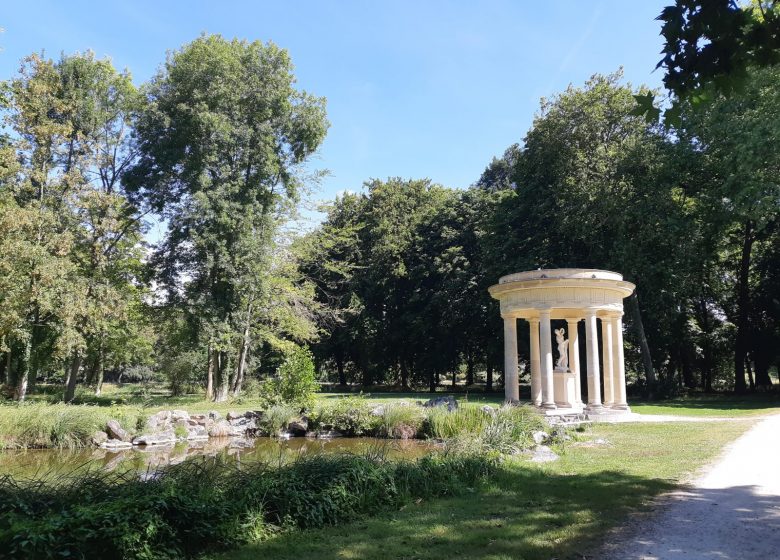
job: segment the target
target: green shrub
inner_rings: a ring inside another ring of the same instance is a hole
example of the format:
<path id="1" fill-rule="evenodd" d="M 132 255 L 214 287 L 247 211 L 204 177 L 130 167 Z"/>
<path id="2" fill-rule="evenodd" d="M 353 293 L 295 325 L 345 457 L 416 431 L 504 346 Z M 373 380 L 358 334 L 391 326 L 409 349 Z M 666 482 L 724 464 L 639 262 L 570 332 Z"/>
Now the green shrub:
<path id="1" fill-rule="evenodd" d="M 109 408 L 85 405 L 34 403 L 0 405 L 0 448 L 77 448 L 91 445 L 92 435 L 97 431 L 105 429 L 107 421 L 112 418 L 118 420 L 123 427 L 132 433 L 144 427 L 146 416 L 140 408 L 116 407 Z"/>
<path id="2" fill-rule="evenodd" d="M 495 471 L 497 462 L 484 456 L 446 453 L 428 456 L 415 462 L 395 462 L 354 455 L 311 455 L 274 469 L 262 464 L 241 465 L 218 461 L 192 460 L 158 472 L 144 482 L 134 473 L 89 472 L 76 479 L 68 479 L 55 483 L 39 481 L 20 483 L 7 476 L 0 479 L 0 556 L 33 560 L 48 558 L 113 558 L 153 560 L 187 558 L 263 539 L 281 529 L 322 527 L 352 520 L 375 512 L 396 508 L 411 499 L 453 495 L 475 485 Z"/>
<path id="3" fill-rule="evenodd" d="M 322 404 L 312 417 L 313 425 L 316 429 L 333 429 L 349 436 L 358 436 L 372 433 L 376 427 L 377 418 L 371 415 L 372 406 L 362 397 L 352 396 L 335 399 Z"/>
<path id="4" fill-rule="evenodd" d="M 385 405 L 382 412 L 378 419 L 378 425 L 377 434 L 386 437 L 404 439 L 414 438 L 421 431 L 424 418 L 424 411 L 419 406 L 400 403 Z"/>
<path id="5" fill-rule="evenodd" d="M 160 361 L 161 371 L 168 380 L 170 391 L 172 396 L 179 396 L 190 392 L 194 392 L 201 382 L 201 371 L 206 358 L 202 350 L 191 350 L 183 352 L 166 354 L 162 356 Z"/>
<path id="6" fill-rule="evenodd" d="M 479 434 L 491 420 L 492 416 L 479 408 L 471 407 L 461 407 L 451 412 L 441 406 L 429 410 L 425 423 L 424 430 L 429 437 L 445 440 L 464 434 Z"/>
<path id="7" fill-rule="evenodd" d="M 319 390 L 319 385 L 316 379 L 315 370 L 311 352 L 306 347 L 297 347 L 288 354 L 278 371 L 278 376 L 264 383 L 260 390 L 260 395 L 268 407 L 277 404 L 289 404 L 305 410 L 313 405 L 315 393 Z"/>
<path id="8" fill-rule="evenodd" d="M 281 404 L 272 406 L 265 410 L 260 421 L 260 427 L 266 432 L 271 435 L 276 435 L 285 430 L 290 421 L 298 416 L 298 410 L 290 405 Z"/>
<path id="9" fill-rule="evenodd" d="M 544 421 L 541 415 L 530 407 L 524 406 L 504 406 L 496 411 L 490 422 L 481 432 L 480 438 L 485 448 L 503 453 L 513 453 L 530 447 L 534 444 L 532 434 L 536 431 L 545 429 Z"/>

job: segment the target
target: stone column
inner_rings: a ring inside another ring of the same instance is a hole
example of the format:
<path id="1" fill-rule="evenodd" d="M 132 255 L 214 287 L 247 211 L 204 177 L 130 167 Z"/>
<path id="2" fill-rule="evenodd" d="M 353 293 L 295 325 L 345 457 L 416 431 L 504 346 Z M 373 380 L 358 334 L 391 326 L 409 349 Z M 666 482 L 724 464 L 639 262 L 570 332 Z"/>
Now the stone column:
<path id="1" fill-rule="evenodd" d="M 581 379 L 580 376 L 581 372 L 579 354 L 578 331 L 578 325 L 579 319 L 573 318 L 567 318 L 569 345 L 569 368 L 575 375 L 575 394 L 576 400 L 575 404 L 582 405 L 582 399 Z"/>
<path id="2" fill-rule="evenodd" d="M 586 347 L 588 391 L 588 409 L 593 410 L 600 410 L 602 407 L 598 353 L 597 322 L 596 311 L 588 309 L 586 312 L 585 322 L 586 328 Z"/>
<path id="3" fill-rule="evenodd" d="M 539 318 L 531 318 L 528 320 L 530 329 L 530 358 L 531 380 L 531 401 L 536 406 L 541 406 L 542 402 L 542 384 L 540 366 L 539 326 Z"/>
<path id="4" fill-rule="evenodd" d="M 612 323 L 613 341 L 614 387 L 615 394 L 614 409 L 629 410 L 626 397 L 626 386 L 623 339 L 622 316 L 615 316 L 611 318 Z"/>
<path id="5" fill-rule="evenodd" d="M 557 409 L 554 399 L 553 370 L 553 361 L 551 335 L 550 310 L 542 310 L 540 313 L 540 359 L 541 371 L 542 393 L 542 407 L 548 409 Z"/>
<path id="6" fill-rule="evenodd" d="M 504 340 L 505 360 L 504 369 L 505 401 L 510 402 L 519 400 L 517 338 L 517 331 L 516 318 L 512 317 L 504 317 Z"/>
<path id="7" fill-rule="evenodd" d="M 613 328 L 612 317 L 602 317 L 601 323 L 602 331 L 602 362 L 603 374 L 604 396 L 603 403 L 605 407 L 610 407 L 615 403 L 614 382 L 613 353 Z"/>

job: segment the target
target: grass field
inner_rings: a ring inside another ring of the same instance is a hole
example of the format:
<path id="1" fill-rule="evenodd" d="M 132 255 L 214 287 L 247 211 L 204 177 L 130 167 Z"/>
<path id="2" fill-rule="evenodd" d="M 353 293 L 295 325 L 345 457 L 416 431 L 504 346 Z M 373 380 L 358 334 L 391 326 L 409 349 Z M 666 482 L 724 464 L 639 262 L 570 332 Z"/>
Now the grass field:
<path id="1" fill-rule="evenodd" d="M 716 429 L 708 423 L 596 425 L 588 437 L 605 439 L 609 444 L 596 445 L 581 443 L 570 445 L 558 462 L 540 465 L 516 459 L 506 462 L 500 474 L 486 486 L 474 489 L 466 496 L 414 504 L 393 513 L 327 529 L 292 533 L 218 557 L 222 560 L 247 560 L 260 558 L 328 560 L 333 559 L 430 559 L 475 558 L 488 560 L 521 559 L 582 559 L 592 552 L 609 529 L 623 521 L 630 512 L 645 509 L 650 499 L 689 479 L 692 473 L 714 458 L 725 444 L 736 438 L 753 423 L 748 419 L 718 424 Z"/>
<path id="2" fill-rule="evenodd" d="M 171 397 L 163 384 L 155 384 L 144 388 L 134 384 L 117 385 L 106 383 L 102 395 L 97 397 L 85 389 L 78 393 L 75 403 L 119 407 L 124 406 L 143 407 L 151 413 L 161 409 L 182 408 L 191 412 L 214 410 L 220 411 L 257 409 L 261 405 L 258 399 L 248 395 L 218 403 L 206 401 L 201 393 Z M 780 412 L 780 397 L 776 394 L 764 394 L 741 396 L 718 395 L 699 395 L 659 401 L 646 401 L 638 399 L 628 399 L 632 411 L 643 414 L 732 417 L 765 415 Z M 501 392 L 486 393 L 481 391 L 469 392 L 447 392 L 445 387 L 437 393 L 417 392 L 369 391 L 360 394 L 372 402 L 387 403 L 403 401 L 424 401 L 434 396 L 455 396 L 460 404 L 481 406 L 485 404 L 500 405 L 504 398 Z M 32 402 L 47 401 L 55 402 L 61 397 L 62 387 L 42 388 L 27 399 Z M 359 393 L 333 392 L 322 392 L 317 394 L 317 399 L 326 401 Z"/>

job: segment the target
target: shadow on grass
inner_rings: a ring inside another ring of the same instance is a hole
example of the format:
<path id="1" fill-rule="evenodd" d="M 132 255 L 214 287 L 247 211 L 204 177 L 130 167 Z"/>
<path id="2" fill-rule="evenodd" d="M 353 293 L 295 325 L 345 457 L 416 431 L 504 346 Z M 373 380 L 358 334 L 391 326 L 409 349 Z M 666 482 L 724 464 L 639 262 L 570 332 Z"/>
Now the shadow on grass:
<path id="1" fill-rule="evenodd" d="M 222 560 L 264 558 L 287 559 L 385 559 L 414 558 L 437 559 L 467 558 L 502 559 L 579 559 L 597 544 L 607 529 L 623 521 L 630 510 L 649 498 L 675 487 L 667 481 L 608 471 L 587 475 L 565 476 L 530 466 L 511 466 L 499 474 L 486 488 L 474 490 L 458 497 L 411 505 L 397 512 L 332 528 L 291 533 L 220 556 Z"/>

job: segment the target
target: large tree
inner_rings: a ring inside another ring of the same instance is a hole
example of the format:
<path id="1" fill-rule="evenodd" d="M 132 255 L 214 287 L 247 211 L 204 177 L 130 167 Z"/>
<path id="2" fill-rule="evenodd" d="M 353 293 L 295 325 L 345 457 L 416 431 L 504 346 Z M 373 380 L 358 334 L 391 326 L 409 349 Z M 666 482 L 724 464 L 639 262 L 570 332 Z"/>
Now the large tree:
<path id="1" fill-rule="evenodd" d="M 140 160 L 125 176 L 139 198 L 168 221 L 168 234 L 154 255 L 161 283 L 168 288 L 170 302 L 181 304 L 197 324 L 198 339 L 208 346 L 208 376 L 213 376 L 214 398 L 221 401 L 244 375 L 256 315 L 265 292 L 272 249 L 279 219 L 297 199 L 300 190 L 302 166 L 321 144 L 328 128 L 324 100 L 296 89 L 289 53 L 273 44 L 226 39 L 216 35 L 201 37 L 172 54 L 146 89 L 147 104 L 136 124 L 136 139 Z"/>

